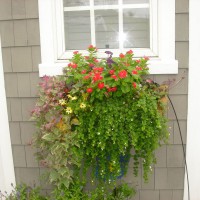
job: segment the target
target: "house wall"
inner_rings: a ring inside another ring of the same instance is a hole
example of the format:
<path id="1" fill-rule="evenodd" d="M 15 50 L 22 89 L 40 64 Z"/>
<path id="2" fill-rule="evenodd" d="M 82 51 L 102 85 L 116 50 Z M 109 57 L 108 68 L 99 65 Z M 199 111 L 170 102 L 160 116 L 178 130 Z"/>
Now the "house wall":
<path id="1" fill-rule="evenodd" d="M 2 39 L 2 46 L 3 60 L 7 99 L 10 130 L 14 161 L 16 179 L 17 183 L 24 182 L 30 185 L 44 185 L 39 178 L 43 170 L 38 164 L 33 155 L 35 150 L 29 145 L 32 135 L 35 131 L 34 122 L 30 120 L 30 111 L 34 106 L 37 96 L 37 85 L 39 80 L 38 69 L 38 65 L 40 62 L 40 47 L 39 30 L 38 7 L 37 0 L 0 0 L 0 32 Z M 152 175 L 148 184 L 146 184 L 142 181 L 141 174 L 138 178 L 134 178 L 129 169 L 126 181 L 136 187 L 138 191 L 137 196 L 133 199 L 138 200 L 182 200 L 183 196 L 184 178 L 184 165 L 182 148 L 176 120 L 170 105 L 168 112 L 170 131 L 171 132 L 169 144 L 161 147 L 156 153 L 157 158 L 157 163 L 153 169 Z M 189 47 L 188 36 L 188 20 L 189 16 L 188 9 L 188 0 L 176 0 L 176 58 L 179 62 L 179 75 L 153 75 L 152 78 L 156 81 L 160 83 L 169 79 L 173 79 L 180 80 L 182 76 L 186 77 L 170 90 L 170 96 L 174 104 L 180 123 L 184 141 L 186 143 L 187 106 L 187 94 L 188 82 L 187 78 L 188 68 L 188 51 Z M 129 165 L 131 169 L 132 161 Z"/>

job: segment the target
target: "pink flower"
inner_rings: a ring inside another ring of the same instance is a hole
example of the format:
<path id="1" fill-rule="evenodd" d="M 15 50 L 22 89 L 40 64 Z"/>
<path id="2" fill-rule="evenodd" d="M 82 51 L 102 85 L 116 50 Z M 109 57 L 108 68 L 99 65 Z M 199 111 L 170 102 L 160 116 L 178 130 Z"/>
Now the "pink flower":
<path id="1" fill-rule="evenodd" d="M 112 75 L 111 77 L 116 80 L 117 78 L 117 76 L 116 75 Z"/>

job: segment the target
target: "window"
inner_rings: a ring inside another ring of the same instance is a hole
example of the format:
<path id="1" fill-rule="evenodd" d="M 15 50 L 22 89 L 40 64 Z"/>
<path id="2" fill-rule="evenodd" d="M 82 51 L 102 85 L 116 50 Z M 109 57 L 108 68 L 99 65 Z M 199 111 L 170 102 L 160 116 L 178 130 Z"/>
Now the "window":
<path id="1" fill-rule="evenodd" d="M 132 48 L 136 57 L 145 56 L 150 56 L 150 72 L 154 74 L 173 73 L 177 73 L 178 68 L 178 64 L 175 58 L 175 0 L 162 1 L 154 0 L 67 0 L 39 0 L 40 33 L 41 35 L 41 48 L 42 62 L 39 67 L 41 76 L 45 74 L 50 75 L 61 74 L 63 66 L 66 66 L 67 61 L 72 55 L 74 50 L 80 50 L 84 55 L 86 47 L 90 44 L 96 45 L 99 50 L 99 58 L 104 57 L 105 49 L 110 49 L 114 52 L 114 56 L 118 56 L 119 52 L 124 52 Z"/>

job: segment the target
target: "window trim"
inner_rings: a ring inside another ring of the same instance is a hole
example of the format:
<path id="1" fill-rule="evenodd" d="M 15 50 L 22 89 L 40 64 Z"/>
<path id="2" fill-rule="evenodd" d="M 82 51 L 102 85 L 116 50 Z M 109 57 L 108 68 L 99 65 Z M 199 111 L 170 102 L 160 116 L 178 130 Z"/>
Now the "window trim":
<path id="1" fill-rule="evenodd" d="M 150 46 L 153 50 L 153 53 L 147 49 L 133 49 L 137 57 L 137 55 L 141 56 L 143 51 L 145 56 L 146 55 L 152 56 L 149 63 L 150 73 L 153 74 L 178 74 L 178 63 L 175 59 L 175 0 L 150 0 L 150 5 L 153 5 L 151 10 L 154 9 L 158 9 L 158 16 L 151 14 L 152 20 L 158 22 L 151 25 L 150 30 L 157 39 L 152 36 L 153 40 Z M 63 57 L 64 41 L 64 37 L 63 14 L 62 10 L 63 8 L 63 0 L 38 0 L 39 8 L 40 35 L 41 45 L 41 58 L 42 62 L 39 66 L 39 76 L 50 75 L 58 75 L 62 74 L 63 67 L 67 66 L 67 60 L 58 59 L 62 54 Z M 72 51 L 68 51 L 69 57 L 72 56 Z M 115 55 L 118 55 L 120 51 L 116 51 Z M 101 58 L 104 55 L 100 55 Z"/>

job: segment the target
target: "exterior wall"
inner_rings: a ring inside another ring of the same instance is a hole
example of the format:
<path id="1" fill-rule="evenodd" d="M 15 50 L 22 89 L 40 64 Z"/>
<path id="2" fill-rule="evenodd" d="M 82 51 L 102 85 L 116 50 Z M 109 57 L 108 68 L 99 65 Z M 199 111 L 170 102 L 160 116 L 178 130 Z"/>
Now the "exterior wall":
<path id="1" fill-rule="evenodd" d="M 31 185 L 35 183 L 38 185 L 42 184 L 38 178 L 42 171 L 33 156 L 34 150 L 28 145 L 35 130 L 34 126 L 34 122 L 30 121 L 29 112 L 34 106 L 37 96 L 37 85 L 39 80 L 38 69 L 38 65 L 40 62 L 40 56 L 39 25 L 37 0 L 0 0 L 0 31 L 2 39 L 3 62 L 4 66 L 5 79 L 9 119 L 11 136 L 16 178 L 17 182 L 25 182 Z M 169 104 L 168 116 L 170 120 L 169 123 L 171 135 L 169 145 L 162 146 L 156 153 L 158 159 L 155 167 L 153 167 L 153 172 L 148 184 L 144 184 L 140 175 L 137 179 L 129 172 L 125 180 L 138 189 L 137 196 L 133 199 L 138 200 L 183 200 L 184 176 L 184 163 L 181 143 L 176 120 L 170 105 Z M 175 106 L 180 123 L 185 144 L 186 142 L 187 106 L 187 93 L 188 83 L 187 79 L 188 67 L 188 51 L 189 47 L 188 32 L 188 20 L 189 16 L 188 9 L 188 0 L 176 0 L 176 58 L 179 62 L 179 75 L 157 75 L 151 76 L 154 80 L 161 83 L 166 80 L 175 78 L 179 80 L 185 71 L 185 78 L 170 91 L 170 96 Z M 131 161 L 130 168 L 133 163 Z"/>
<path id="2" fill-rule="evenodd" d="M 34 151 L 31 146 L 27 145 L 30 141 L 32 135 L 35 130 L 34 126 L 34 122 L 30 121 L 30 111 L 33 107 L 35 103 L 37 90 L 37 86 L 39 78 L 38 71 L 38 65 L 40 62 L 40 47 L 39 30 L 38 9 L 37 0 L 0 0 L 0 33 L 2 40 L 2 51 L 5 80 L 7 101 L 11 138 L 13 153 L 15 170 L 16 180 L 18 182 L 25 182 L 31 185 L 35 183 L 39 185 L 40 183 L 39 179 L 38 179 L 40 172 L 38 165 L 33 156 Z"/>

